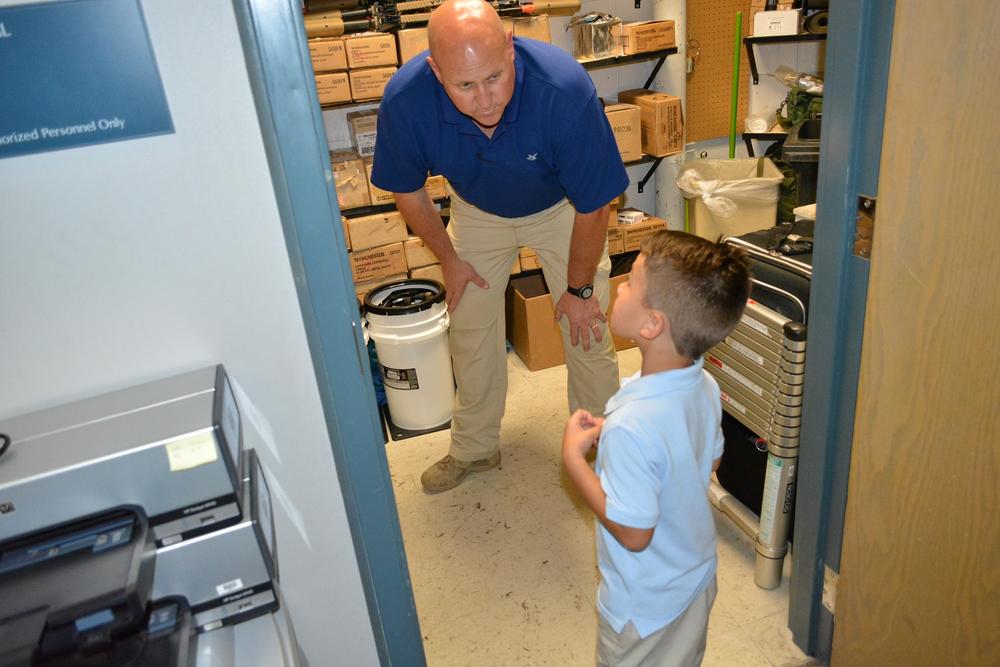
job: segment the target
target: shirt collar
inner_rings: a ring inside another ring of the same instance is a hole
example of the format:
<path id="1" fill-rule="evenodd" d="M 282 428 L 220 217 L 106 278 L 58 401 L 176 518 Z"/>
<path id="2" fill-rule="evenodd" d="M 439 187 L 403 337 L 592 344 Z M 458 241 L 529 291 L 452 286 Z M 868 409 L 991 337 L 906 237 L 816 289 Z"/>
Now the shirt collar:
<path id="1" fill-rule="evenodd" d="M 507 106 L 504 113 L 504 123 L 512 123 L 517 121 L 519 113 L 525 74 L 524 60 L 519 54 L 515 43 L 515 53 L 514 57 L 515 75 L 515 84 L 512 97 Z"/>
<path id="2" fill-rule="evenodd" d="M 436 89 L 442 119 L 447 123 L 458 126 L 458 130 L 464 134 L 482 135 L 482 130 L 468 117 L 460 112 L 448 96 L 443 86 L 438 82 Z M 519 57 L 515 48 L 514 64 L 515 68 L 515 84 L 513 94 L 504 112 L 500 125 L 508 124 L 516 121 L 519 113 L 524 76 L 524 69 L 523 58 Z"/>
<path id="3" fill-rule="evenodd" d="M 639 372 L 624 381 L 619 391 L 608 400 L 605 410 L 606 415 L 632 401 L 658 397 L 669 393 L 691 389 L 702 380 L 703 359 L 699 358 L 690 366 L 684 368 L 665 371 L 643 376 Z"/>

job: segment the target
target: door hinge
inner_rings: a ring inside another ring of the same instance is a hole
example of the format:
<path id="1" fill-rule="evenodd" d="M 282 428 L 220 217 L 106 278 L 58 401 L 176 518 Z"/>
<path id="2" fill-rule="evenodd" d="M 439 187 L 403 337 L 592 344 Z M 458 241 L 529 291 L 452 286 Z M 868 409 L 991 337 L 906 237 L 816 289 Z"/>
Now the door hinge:
<path id="1" fill-rule="evenodd" d="M 860 195 L 858 201 L 854 242 L 854 255 L 866 259 L 870 259 L 872 248 L 876 206 L 876 198 Z"/>
<path id="2" fill-rule="evenodd" d="M 827 609 L 831 615 L 835 615 L 835 609 L 837 589 L 839 577 L 839 573 L 835 572 L 828 566 L 824 566 L 824 576 L 822 594 L 822 606 Z"/>

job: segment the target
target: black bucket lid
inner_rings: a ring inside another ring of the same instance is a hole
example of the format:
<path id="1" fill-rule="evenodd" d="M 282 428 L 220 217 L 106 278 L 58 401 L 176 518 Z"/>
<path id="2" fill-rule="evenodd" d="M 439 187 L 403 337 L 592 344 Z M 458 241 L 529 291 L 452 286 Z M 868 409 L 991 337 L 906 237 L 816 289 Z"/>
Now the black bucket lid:
<path id="1" fill-rule="evenodd" d="M 437 281 L 428 279 L 408 279 L 379 286 L 368 292 L 364 299 L 365 311 L 378 315 L 402 315 L 416 313 L 428 309 L 445 300 L 445 287 Z M 375 301 L 375 297 L 380 297 Z"/>

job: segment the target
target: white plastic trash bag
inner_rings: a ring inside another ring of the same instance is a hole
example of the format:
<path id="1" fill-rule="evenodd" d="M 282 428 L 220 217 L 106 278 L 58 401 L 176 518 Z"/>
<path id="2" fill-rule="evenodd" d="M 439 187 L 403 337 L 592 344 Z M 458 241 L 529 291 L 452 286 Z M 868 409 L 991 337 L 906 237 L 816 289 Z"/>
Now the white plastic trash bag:
<path id="1" fill-rule="evenodd" d="M 739 211 L 741 203 L 757 207 L 778 202 L 780 184 L 784 177 L 769 158 L 731 160 L 699 159 L 683 163 L 675 184 L 684 194 L 685 198 L 700 198 L 711 214 L 720 218 L 731 218 Z"/>

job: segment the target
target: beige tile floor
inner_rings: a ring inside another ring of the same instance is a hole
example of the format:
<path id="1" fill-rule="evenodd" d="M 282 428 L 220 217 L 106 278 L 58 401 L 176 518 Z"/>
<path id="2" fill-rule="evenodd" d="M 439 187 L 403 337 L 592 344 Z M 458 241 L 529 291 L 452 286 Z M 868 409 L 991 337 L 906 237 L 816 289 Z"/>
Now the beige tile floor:
<path id="1" fill-rule="evenodd" d="M 458 489 L 432 496 L 420 490 L 420 472 L 448 451 L 448 431 L 388 443 L 387 452 L 427 660 L 430 667 L 593 665 L 598 616 L 593 603 L 598 578 L 594 542 L 594 520 L 560 470 L 559 446 L 567 411 L 565 366 L 530 373 L 515 354 L 508 354 L 509 398 L 502 429 L 502 464 L 498 469 L 470 476 Z M 753 582 L 754 543 L 723 515 L 714 511 L 719 539 L 719 593 L 711 615 L 705 665 L 736 666 L 795 666 L 813 664 L 793 643 L 787 625 L 788 589 L 788 560 L 780 588 L 772 591 L 759 590 Z M 620 353 L 621 373 L 626 376 L 638 370 L 639 356 L 635 349 Z"/>

